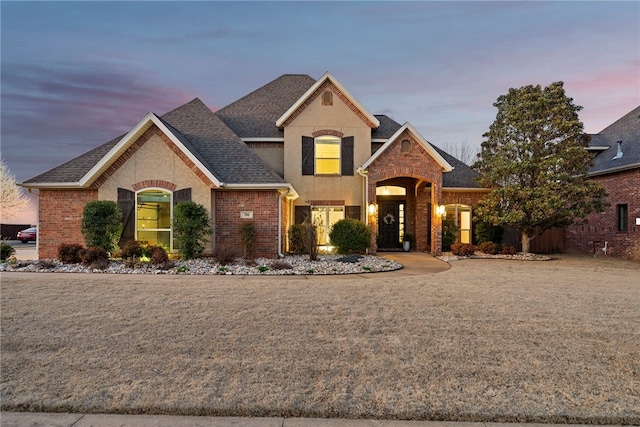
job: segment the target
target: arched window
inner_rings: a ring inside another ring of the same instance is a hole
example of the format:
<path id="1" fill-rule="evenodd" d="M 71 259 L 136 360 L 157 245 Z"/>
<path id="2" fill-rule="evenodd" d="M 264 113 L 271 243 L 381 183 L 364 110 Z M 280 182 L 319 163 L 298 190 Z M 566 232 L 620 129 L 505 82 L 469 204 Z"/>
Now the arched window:
<path id="1" fill-rule="evenodd" d="M 151 245 L 161 246 L 168 252 L 172 252 L 172 193 L 161 189 L 146 189 L 136 193 L 136 239 Z"/>

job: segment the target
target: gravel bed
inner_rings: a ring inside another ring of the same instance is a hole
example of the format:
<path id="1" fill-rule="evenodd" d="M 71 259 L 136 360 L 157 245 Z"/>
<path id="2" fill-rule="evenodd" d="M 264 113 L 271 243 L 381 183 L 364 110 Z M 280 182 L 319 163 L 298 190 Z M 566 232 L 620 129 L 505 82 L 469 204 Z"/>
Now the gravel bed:
<path id="1" fill-rule="evenodd" d="M 281 260 L 261 258 L 250 261 L 238 258 L 234 264 L 221 265 L 215 259 L 207 258 L 173 262 L 164 268 L 159 268 L 146 263 L 138 263 L 130 268 L 125 262 L 120 260 L 112 260 L 107 269 L 96 269 L 78 264 L 64 264 L 54 259 L 48 259 L 32 261 L 8 261 L 0 264 L 0 272 L 40 272 L 73 273 L 141 274 L 176 274 L 199 275 L 326 275 L 371 273 L 397 270 L 403 267 L 400 263 L 376 256 L 368 255 L 351 255 L 347 256 L 337 255 L 323 255 L 318 257 L 318 261 L 310 261 L 308 256 L 287 256 Z"/>
<path id="2" fill-rule="evenodd" d="M 520 253 L 509 255 L 498 254 L 494 255 L 484 253 L 477 251 L 473 256 L 461 256 L 455 255 L 451 252 L 444 252 L 442 255 L 435 257 L 445 262 L 449 263 L 453 261 L 469 259 L 503 259 L 510 260 L 533 261 L 547 261 L 551 260 L 551 257 L 544 255 L 538 255 L 530 253 Z"/>

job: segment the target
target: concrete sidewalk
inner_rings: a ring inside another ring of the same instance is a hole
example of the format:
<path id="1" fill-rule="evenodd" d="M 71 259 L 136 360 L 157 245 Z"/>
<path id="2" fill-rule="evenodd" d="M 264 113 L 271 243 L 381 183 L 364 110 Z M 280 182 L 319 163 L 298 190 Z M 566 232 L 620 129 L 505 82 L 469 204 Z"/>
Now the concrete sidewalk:
<path id="1" fill-rule="evenodd" d="M 0 415 L 0 426 L 5 427 L 34 427 L 38 426 L 57 427 L 126 427 L 130 426 L 143 427 L 515 427 L 519 426 L 536 427 L 551 427 L 553 424 L 536 424 L 461 422 L 410 421 L 374 420 L 321 419 L 303 418 L 258 418 L 224 417 L 175 416 L 161 415 L 117 415 L 93 414 L 39 413 L 3 412 Z M 562 427 L 581 426 L 566 424 Z"/>

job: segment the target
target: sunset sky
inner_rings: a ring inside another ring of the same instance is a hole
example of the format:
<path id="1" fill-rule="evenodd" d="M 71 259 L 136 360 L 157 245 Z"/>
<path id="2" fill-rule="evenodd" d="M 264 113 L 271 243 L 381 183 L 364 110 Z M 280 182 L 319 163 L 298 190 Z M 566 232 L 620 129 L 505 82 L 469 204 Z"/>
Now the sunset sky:
<path id="1" fill-rule="evenodd" d="M 400 123 L 408 121 L 433 145 L 468 144 L 478 148 L 496 113 L 493 103 L 511 87 L 564 81 L 566 93 L 584 108 L 579 114 L 587 132 L 596 133 L 640 104 L 640 2 L 454 2 L 364 2 L 23 2 L 1 1 L 1 155 L 20 183 L 131 129 L 150 110 L 160 115 L 198 96 L 214 111 L 283 74 L 308 74 L 316 79 L 328 70 L 373 114 L 386 114 Z"/>

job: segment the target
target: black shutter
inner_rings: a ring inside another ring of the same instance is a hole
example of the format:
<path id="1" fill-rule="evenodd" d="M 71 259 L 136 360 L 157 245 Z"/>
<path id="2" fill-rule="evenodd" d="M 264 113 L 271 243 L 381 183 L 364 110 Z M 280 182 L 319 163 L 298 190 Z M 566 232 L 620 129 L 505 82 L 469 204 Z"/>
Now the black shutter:
<path id="1" fill-rule="evenodd" d="M 311 217 L 311 207 L 309 206 L 295 206 L 295 224 L 302 224 L 305 220 L 306 219 Z"/>
<path id="2" fill-rule="evenodd" d="M 341 175 L 354 176 L 354 136 L 342 138 L 341 151 Z"/>
<path id="3" fill-rule="evenodd" d="M 178 190 L 174 192 L 173 193 L 173 206 L 180 202 L 187 201 L 191 201 L 191 188 L 186 188 L 184 189 Z"/>
<path id="4" fill-rule="evenodd" d="M 345 206 L 345 217 L 349 219 L 352 219 L 361 220 L 361 206 Z"/>
<path id="5" fill-rule="evenodd" d="M 302 175 L 314 175 L 314 165 L 315 157 L 314 142 L 314 138 L 305 136 L 302 136 Z"/>
<path id="6" fill-rule="evenodd" d="M 127 242 L 135 239 L 135 192 L 122 188 L 117 188 L 117 195 L 118 199 L 117 202 L 123 214 L 123 225 L 121 237 L 119 245 L 122 246 Z"/>

